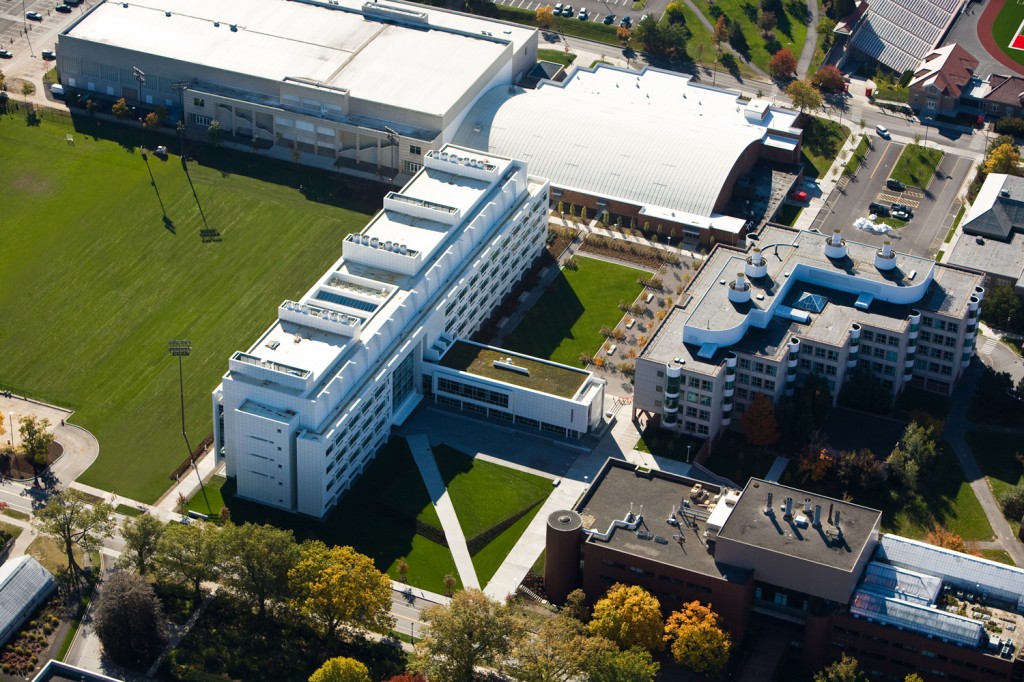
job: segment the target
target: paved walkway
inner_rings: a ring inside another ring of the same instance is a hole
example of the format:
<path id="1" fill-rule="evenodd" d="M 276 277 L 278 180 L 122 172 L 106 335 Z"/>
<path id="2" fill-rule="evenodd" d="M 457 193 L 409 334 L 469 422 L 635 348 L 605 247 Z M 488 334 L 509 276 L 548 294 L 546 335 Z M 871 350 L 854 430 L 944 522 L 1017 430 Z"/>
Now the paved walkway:
<path id="1" fill-rule="evenodd" d="M 765 475 L 764 480 L 773 482 L 777 482 L 790 462 L 789 458 L 781 456 L 777 456 L 774 461 L 769 470 Z"/>
<path id="2" fill-rule="evenodd" d="M 758 76 L 769 81 L 769 76 L 756 65 L 752 62 L 747 60 L 740 54 L 726 41 L 721 44 L 722 51 L 731 53 L 735 56 L 737 60 L 745 65 Z M 697 16 L 700 22 L 709 32 L 713 37 L 714 33 L 714 26 L 692 0 L 683 0 L 690 11 L 691 11 Z M 716 50 L 712 39 L 712 44 L 705 46 L 711 56 L 717 56 Z M 809 4 L 815 0 L 808 0 Z M 724 85 L 721 87 L 728 87 Z"/>
<path id="3" fill-rule="evenodd" d="M 813 75 L 808 71 L 816 49 L 818 40 L 817 27 L 819 16 L 818 3 L 814 0 L 807 0 L 807 6 L 810 17 L 810 23 L 808 24 L 806 38 L 798 59 L 797 72 L 798 77 L 809 79 Z"/>
<path id="4" fill-rule="evenodd" d="M 974 427 L 968 420 L 968 410 L 982 370 L 977 364 L 972 364 L 961 380 L 952 397 L 953 406 L 946 421 L 944 437 L 954 448 L 966 478 L 985 512 L 995 534 L 996 540 L 1012 558 L 1017 566 L 1024 567 L 1024 545 L 1017 539 L 1002 513 L 1001 509 L 966 440 L 966 433 Z"/>
<path id="5" fill-rule="evenodd" d="M 432 500 L 443 528 L 450 550 L 464 588 L 480 588 L 480 586 L 461 526 L 433 455 L 427 437 L 421 433 L 406 436 L 411 452 Z"/>

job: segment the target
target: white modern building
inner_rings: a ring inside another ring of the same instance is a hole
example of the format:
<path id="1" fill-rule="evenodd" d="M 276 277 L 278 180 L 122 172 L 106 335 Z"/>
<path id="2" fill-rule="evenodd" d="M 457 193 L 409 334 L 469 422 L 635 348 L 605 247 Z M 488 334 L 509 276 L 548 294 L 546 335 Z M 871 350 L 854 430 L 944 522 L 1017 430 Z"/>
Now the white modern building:
<path id="1" fill-rule="evenodd" d="M 401 423 L 424 397 L 477 414 L 565 437 L 579 437 L 602 420 L 604 382 L 587 372 L 460 340 L 474 333 L 539 256 L 547 236 L 547 180 L 528 175 L 525 163 L 448 146 L 425 154 L 422 167 L 402 190 L 387 194 L 383 208 L 361 232 L 349 235 L 342 243 L 342 256 L 300 300 L 281 302 L 275 323 L 246 351 L 237 351 L 213 397 L 215 449 L 226 458 L 228 476 L 235 479 L 239 496 L 279 508 L 316 517 L 325 516 L 389 438 L 391 425 Z"/>
<path id="2" fill-rule="evenodd" d="M 881 248 L 842 239 L 838 231 L 832 235 L 768 226 L 746 250 L 717 246 L 636 362 L 634 409 L 659 418 L 661 426 L 705 438 L 712 437 L 743 413 L 759 392 L 775 402 L 811 374 L 824 377 L 834 398 L 855 369 L 864 368 L 878 380 L 891 400 L 909 385 L 948 396 L 973 357 L 984 290 L 982 273 L 939 264 L 927 258 L 895 252 L 887 241 Z"/>
<path id="3" fill-rule="evenodd" d="M 422 165 L 424 154 L 449 140 L 478 96 L 495 86 L 512 84 L 536 63 L 538 37 L 532 28 L 396 0 L 377 1 L 343 0 L 132 0 L 128 2 L 99 2 L 58 36 L 58 67 L 65 90 L 112 101 L 123 96 L 128 104 L 150 110 L 162 105 L 187 123 L 190 134 L 202 138 L 212 121 L 218 120 L 226 141 L 282 158 L 373 179 L 397 178 L 403 184 Z"/>

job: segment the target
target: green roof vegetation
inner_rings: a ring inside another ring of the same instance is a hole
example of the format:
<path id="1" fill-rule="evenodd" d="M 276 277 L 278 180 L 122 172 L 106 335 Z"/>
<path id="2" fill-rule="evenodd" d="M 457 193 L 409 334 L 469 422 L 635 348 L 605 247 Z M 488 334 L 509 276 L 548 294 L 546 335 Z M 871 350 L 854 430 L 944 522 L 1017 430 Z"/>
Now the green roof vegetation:
<path id="1" fill-rule="evenodd" d="M 543 392 L 566 398 L 572 398 L 580 388 L 588 375 L 585 371 L 541 361 L 500 349 L 496 350 L 463 341 L 457 341 L 446 353 L 439 363 L 443 366 L 521 387 Z M 528 374 L 512 369 L 513 366 L 522 370 Z M 513 360 L 511 364 L 504 364 L 507 359 Z"/>

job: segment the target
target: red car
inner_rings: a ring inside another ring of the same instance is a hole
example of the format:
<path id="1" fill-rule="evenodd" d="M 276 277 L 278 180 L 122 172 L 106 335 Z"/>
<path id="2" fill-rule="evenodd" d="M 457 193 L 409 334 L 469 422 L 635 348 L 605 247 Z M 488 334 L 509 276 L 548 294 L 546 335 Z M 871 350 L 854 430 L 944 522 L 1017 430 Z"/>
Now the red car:
<path id="1" fill-rule="evenodd" d="M 789 198 L 792 201 L 800 203 L 806 202 L 808 198 L 808 193 L 804 191 L 797 190 L 790 193 Z"/>

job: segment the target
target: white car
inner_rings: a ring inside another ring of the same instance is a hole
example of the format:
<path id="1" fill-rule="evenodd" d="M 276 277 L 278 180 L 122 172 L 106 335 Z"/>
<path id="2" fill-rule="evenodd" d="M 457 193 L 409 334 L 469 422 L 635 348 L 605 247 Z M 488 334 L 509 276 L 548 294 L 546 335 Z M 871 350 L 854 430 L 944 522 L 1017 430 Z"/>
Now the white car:
<path id="1" fill-rule="evenodd" d="M 876 126 L 876 131 L 881 138 L 888 140 L 892 138 L 887 128 L 880 124 Z"/>

